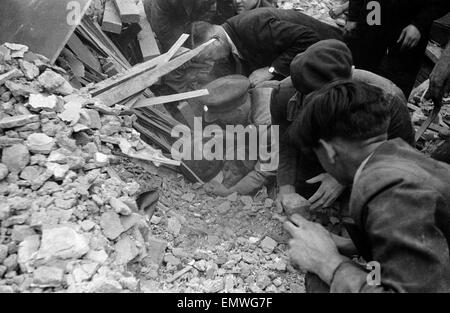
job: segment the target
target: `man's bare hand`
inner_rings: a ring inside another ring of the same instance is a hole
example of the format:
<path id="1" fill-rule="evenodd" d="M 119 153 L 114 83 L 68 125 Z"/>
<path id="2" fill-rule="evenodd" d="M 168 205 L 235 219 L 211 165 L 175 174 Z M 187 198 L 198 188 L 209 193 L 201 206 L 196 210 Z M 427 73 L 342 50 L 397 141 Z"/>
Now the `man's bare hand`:
<path id="1" fill-rule="evenodd" d="M 344 31 L 347 36 L 352 35 L 355 31 L 357 27 L 357 22 L 349 21 L 347 21 L 345 27 L 344 26 Z"/>
<path id="2" fill-rule="evenodd" d="M 316 223 L 310 222 L 298 215 L 293 215 L 290 222 L 286 222 L 284 225 L 285 228 L 293 238 L 289 243 L 290 248 L 289 253 L 292 263 L 297 266 L 306 271 L 312 272 L 318 275 L 325 283 L 330 284 L 334 271 L 340 263 L 347 259 L 338 253 L 338 249 L 329 232 L 322 226 Z"/>
<path id="3" fill-rule="evenodd" d="M 308 200 L 312 204 L 311 209 L 324 208 L 331 206 L 339 197 L 344 191 L 346 187 L 342 185 L 334 178 L 328 173 L 324 173 L 307 181 L 308 184 L 315 184 L 321 182 L 320 186 L 316 193 Z"/>
<path id="4" fill-rule="evenodd" d="M 211 181 L 204 185 L 204 188 L 206 192 L 217 196 L 226 197 L 232 194 L 231 190 L 230 190 L 222 184 L 215 181 Z"/>
<path id="5" fill-rule="evenodd" d="M 417 46 L 421 39 L 421 34 L 417 27 L 411 24 L 404 28 L 397 42 L 397 43 L 401 45 L 401 50 L 407 49 L 411 49 Z"/>
<path id="6" fill-rule="evenodd" d="M 279 202 L 286 213 L 289 216 L 295 213 L 305 216 L 307 215 L 310 204 L 307 200 L 298 194 L 296 193 L 283 193 L 285 194 L 279 193 L 277 201 Z"/>
<path id="7" fill-rule="evenodd" d="M 443 98 L 450 96 L 450 42 L 442 55 L 440 60 L 436 65 L 430 77 L 430 93 L 431 97 L 435 103 L 440 103 Z"/>
<path id="8" fill-rule="evenodd" d="M 269 67 L 265 67 L 254 71 L 249 77 L 250 82 L 253 88 L 254 87 L 258 87 L 264 82 L 271 80 L 274 76 L 273 74 L 269 73 Z"/>

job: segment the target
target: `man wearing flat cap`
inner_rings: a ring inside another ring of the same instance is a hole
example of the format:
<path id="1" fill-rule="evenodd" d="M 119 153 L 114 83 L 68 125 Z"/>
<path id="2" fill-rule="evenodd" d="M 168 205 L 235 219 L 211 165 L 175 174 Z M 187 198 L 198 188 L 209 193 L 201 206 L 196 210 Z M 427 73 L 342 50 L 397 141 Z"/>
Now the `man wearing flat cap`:
<path id="1" fill-rule="evenodd" d="M 225 140 L 235 141 L 235 133 L 227 131 L 227 126 L 238 127 L 242 130 L 254 131 L 257 136 L 256 142 L 250 142 L 251 138 L 246 138 L 245 146 L 237 140 L 233 147 L 233 160 L 225 160 L 240 165 L 244 172 L 239 175 L 231 177 L 222 183 L 214 181 L 207 184 L 204 188 L 209 192 L 221 196 L 227 196 L 235 192 L 241 195 L 246 195 L 254 193 L 276 176 L 275 172 L 278 164 L 276 157 L 272 158 L 273 155 L 277 156 L 277 142 L 270 138 L 271 134 L 270 127 L 271 123 L 270 108 L 270 102 L 272 98 L 273 88 L 258 88 L 250 90 L 250 81 L 244 75 L 230 75 L 218 79 L 205 86 L 210 94 L 199 99 L 205 106 L 204 118 L 206 123 L 220 126 L 225 132 Z M 228 144 L 224 148 L 225 154 L 229 154 Z M 252 152 L 258 158 L 251 159 Z M 258 149 L 255 152 L 250 149 Z"/>
<path id="2" fill-rule="evenodd" d="M 336 40 L 324 40 L 313 45 L 303 53 L 296 56 L 291 65 L 291 77 L 279 83 L 274 83 L 278 92 L 271 106 L 272 124 L 280 126 L 280 153 L 277 179 L 280 189 L 277 201 L 281 204 L 287 212 L 291 212 L 304 204 L 306 197 L 312 205 L 311 209 L 330 207 L 343 193 L 347 186 L 342 185 L 330 175 L 326 173 L 314 155 L 305 151 L 300 151 L 287 143 L 284 136 L 288 128 L 302 109 L 304 98 L 309 94 L 326 86 L 335 81 L 345 79 L 352 79 L 359 82 L 364 82 L 382 89 L 389 105 L 390 119 L 390 125 L 388 131 L 389 139 L 400 137 L 410 144 L 414 144 L 414 133 L 408 109 L 406 100 L 401 90 L 390 81 L 370 72 L 353 69 L 352 56 L 350 51 L 344 43 Z"/>

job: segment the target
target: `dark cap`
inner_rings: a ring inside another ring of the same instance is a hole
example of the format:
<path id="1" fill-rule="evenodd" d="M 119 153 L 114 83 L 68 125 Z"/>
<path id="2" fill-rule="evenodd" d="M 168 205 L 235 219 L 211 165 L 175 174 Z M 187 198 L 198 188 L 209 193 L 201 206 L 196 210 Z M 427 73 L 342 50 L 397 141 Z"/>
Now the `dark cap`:
<path id="1" fill-rule="evenodd" d="M 250 88 L 250 83 L 249 79 L 241 75 L 229 75 L 215 80 L 203 87 L 209 91 L 209 95 L 198 98 L 200 102 L 208 108 L 207 115 L 214 115 L 232 112 L 246 103 L 249 96 L 248 91 Z"/>
<path id="2" fill-rule="evenodd" d="M 326 85 L 337 80 L 345 79 L 349 79 L 352 74 L 353 61 L 351 52 L 344 42 L 333 39 L 320 41 L 309 47 L 305 52 L 300 54 L 295 57 L 291 64 L 291 76 L 294 87 L 303 94 L 306 95 L 312 92 L 320 89 Z"/>

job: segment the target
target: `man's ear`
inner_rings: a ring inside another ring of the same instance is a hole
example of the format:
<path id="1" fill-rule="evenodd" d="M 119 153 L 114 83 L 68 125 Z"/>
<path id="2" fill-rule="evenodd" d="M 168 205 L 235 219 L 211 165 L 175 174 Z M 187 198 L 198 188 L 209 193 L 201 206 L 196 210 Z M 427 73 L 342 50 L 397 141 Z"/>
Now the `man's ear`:
<path id="1" fill-rule="evenodd" d="M 336 155 L 336 151 L 333 146 L 329 143 L 322 139 L 320 139 L 319 142 L 320 147 L 325 151 L 327 157 L 330 164 L 335 164 Z"/>

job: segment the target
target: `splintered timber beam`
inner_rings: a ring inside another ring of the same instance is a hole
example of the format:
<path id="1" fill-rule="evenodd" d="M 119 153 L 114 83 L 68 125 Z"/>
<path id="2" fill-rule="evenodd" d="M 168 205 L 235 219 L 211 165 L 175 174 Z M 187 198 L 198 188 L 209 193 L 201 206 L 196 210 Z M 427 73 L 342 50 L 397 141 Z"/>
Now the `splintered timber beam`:
<path id="1" fill-rule="evenodd" d="M 120 16 L 118 12 L 115 4 L 112 0 L 108 0 L 105 4 L 105 8 L 103 17 L 102 26 L 102 30 L 118 34 L 121 34 L 122 28 L 122 22 Z"/>
<path id="2" fill-rule="evenodd" d="M 172 59 L 177 52 L 183 45 L 189 37 L 191 35 L 186 34 L 182 34 L 180 37 L 169 50 L 164 56 L 164 62 L 167 62 Z"/>
<path id="3" fill-rule="evenodd" d="M 139 23 L 140 19 L 139 11 L 137 6 L 135 2 L 132 0 L 114 0 L 115 3 L 119 12 L 121 19 L 123 23 Z"/>
<path id="4" fill-rule="evenodd" d="M 200 90 L 199 90 L 188 92 L 171 95 L 151 98 L 145 99 L 140 100 L 133 105 L 132 108 L 133 109 L 157 105 L 160 104 L 175 102 L 199 97 L 209 95 L 209 93 L 207 89 L 202 89 Z"/>
<path id="5" fill-rule="evenodd" d="M 138 64 L 117 76 L 107 79 L 95 85 L 94 89 L 90 91 L 93 97 L 105 92 L 111 88 L 119 85 L 130 79 L 165 63 L 168 62 L 185 42 L 190 35 L 183 34 L 172 47 L 167 53 L 140 64 Z"/>
<path id="6" fill-rule="evenodd" d="M 137 3 L 140 16 L 140 20 L 139 24 L 142 29 L 138 35 L 138 39 L 144 62 L 158 56 L 161 55 L 158 45 L 156 41 L 154 33 L 146 15 L 144 5 L 142 0 Z"/>
<path id="7" fill-rule="evenodd" d="M 181 55 L 169 62 L 126 81 L 122 84 L 118 85 L 95 97 L 98 100 L 102 102 L 106 105 L 111 106 L 134 95 L 156 83 L 160 78 L 170 73 L 195 57 L 203 51 L 208 46 L 216 39 L 212 39 L 193 50 L 192 50 Z"/>

